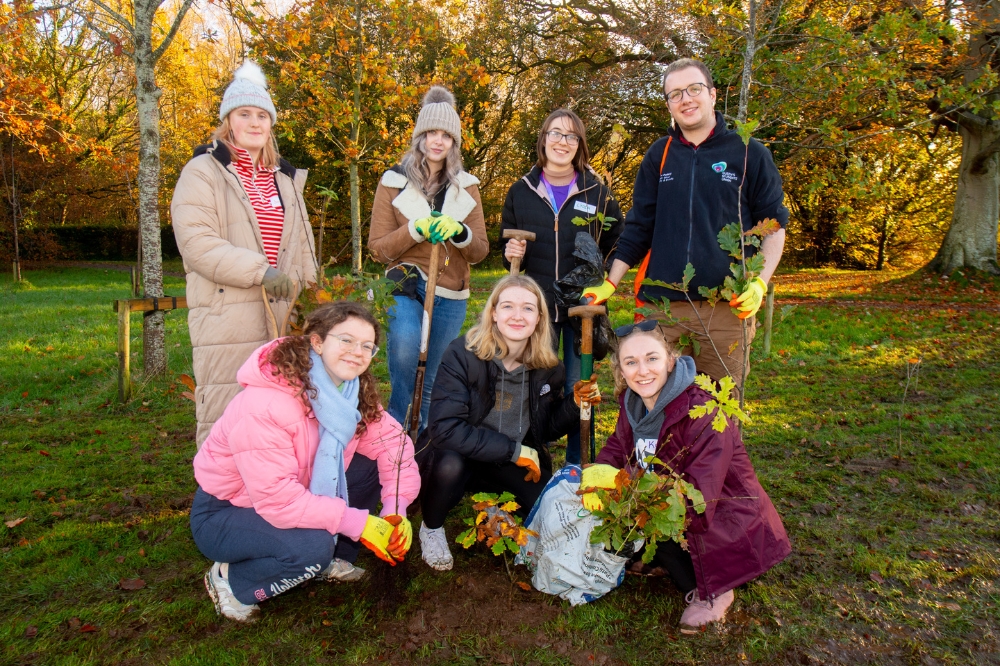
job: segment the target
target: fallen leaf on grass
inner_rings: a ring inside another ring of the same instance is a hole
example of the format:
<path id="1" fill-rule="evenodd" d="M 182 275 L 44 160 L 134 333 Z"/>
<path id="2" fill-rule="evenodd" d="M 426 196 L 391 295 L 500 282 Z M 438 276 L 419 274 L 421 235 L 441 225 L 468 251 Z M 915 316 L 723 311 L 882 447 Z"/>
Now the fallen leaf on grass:
<path id="1" fill-rule="evenodd" d="M 78 618 L 74 617 L 68 620 L 68 628 L 71 630 L 75 630 L 81 626 L 81 622 Z"/>
<path id="2" fill-rule="evenodd" d="M 877 572 L 872 571 L 869 575 L 870 579 L 879 584 L 884 584 L 884 580 L 882 576 Z"/>
<path id="3" fill-rule="evenodd" d="M 98 628 L 94 625 L 89 623 L 87 623 L 81 626 L 79 631 L 82 633 L 98 632 Z"/>
<path id="4" fill-rule="evenodd" d="M 939 602 L 937 605 L 941 608 L 958 612 L 961 611 L 961 607 L 959 604 L 952 602 Z"/>
<path id="5" fill-rule="evenodd" d="M 118 556 L 114 559 L 118 563 L 123 563 L 125 559 L 125 557 L 123 556 Z"/>
<path id="6" fill-rule="evenodd" d="M 144 548 L 140 548 L 139 551 L 139 553 L 140 557 L 144 557 L 146 556 L 146 552 Z"/>
<path id="7" fill-rule="evenodd" d="M 135 591 L 143 588 L 147 585 L 144 580 L 140 578 L 134 579 L 121 579 L 119 583 L 120 588 L 127 591 Z"/>
<path id="8" fill-rule="evenodd" d="M 523 590 L 527 591 L 531 591 L 532 590 L 532 586 L 528 583 L 523 581 L 517 581 L 516 584 Z"/>
<path id="9" fill-rule="evenodd" d="M 178 380 L 185 385 L 191 392 L 195 391 L 196 386 L 195 382 L 193 378 L 186 374 L 181 374 Z"/>
<path id="10" fill-rule="evenodd" d="M 28 626 L 25 630 L 24 634 L 25 638 L 33 638 L 37 635 L 38 631 L 37 627 L 33 626 Z"/>
<path id="11" fill-rule="evenodd" d="M 6 521 L 5 524 L 7 528 L 12 529 L 17 526 L 24 522 L 28 517 L 24 517 L 20 518 Z"/>
<path id="12" fill-rule="evenodd" d="M 38 454 L 48 457 L 52 456 L 51 455 L 48 451 L 44 450 L 39 450 Z"/>

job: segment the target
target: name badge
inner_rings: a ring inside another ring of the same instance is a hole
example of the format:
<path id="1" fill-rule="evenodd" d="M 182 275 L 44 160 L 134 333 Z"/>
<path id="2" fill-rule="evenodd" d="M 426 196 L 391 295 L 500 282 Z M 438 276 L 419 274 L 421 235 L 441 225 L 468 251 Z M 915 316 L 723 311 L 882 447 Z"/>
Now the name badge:
<path id="1" fill-rule="evenodd" d="M 574 205 L 574 210 L 578 210 L 587 213 L 588 215 L 592 215 L 596 213 L 597 209 L 596 205 L 590 205 L 582 201 L 576 201 Z"/>
<path id="2" fill-rule="evenodd" d="M 281 200 L 279 195 L 273 195 L 270 199 L 270 204 L 272 208 L 281 208 Z"/>
<path id="3" fill-rule="evenodd" d="M 655 456 L 658 442 L 656 438 L 641 438 L 636 441 L 635 446 L 636 457 L 638 463 L 647 469 L 649 469 L 650 465 L 646 465 L 645 459 L 651 456 Z"/>

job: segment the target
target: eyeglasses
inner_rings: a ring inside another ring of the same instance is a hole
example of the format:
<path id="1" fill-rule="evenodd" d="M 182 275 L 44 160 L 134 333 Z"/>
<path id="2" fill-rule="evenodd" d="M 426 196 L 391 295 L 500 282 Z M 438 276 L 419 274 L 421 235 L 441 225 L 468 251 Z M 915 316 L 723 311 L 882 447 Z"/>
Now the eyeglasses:
<path id="1" fill-rule="evenodd" d="M 574 146 L 578 145 L 580 141 L 580 136 L 573 134 L 564 134 L 556 130 L 551 130 L 546 132 L 546 136 L 549 141 L 553 143 L 558 143 L 560 140 L 565 139 L 567 145 Z"/>
<path id="2" fill-rule="evenodd" d="M 669 103 L 678 103 L 682 98 L 685 91 L 691 99 L 700 95 L 708 87 L 707 84 L 701 83 L 692 83 L 685 88 L 673 90 L 666 94 L 666 98 Z"/>
<path id="3" fill-rule="evenodd" d="M 342 351 L 353 351 L 359 347 L 363 352 L 373 358 L 378 350 L 378 346 L 370 342 L 365 342 L 359 341 L 350 336 L 329 334 L 329 336 L 337 339 L 340 343 L 340 347 Z"/>
<path id="4" fill-rule="evenodd" d="M 619 339 L 626 337 L 636 330 L 643 332 L 649 332 L 655 329 L 659 324 L 658 320 L 654 319 L 647 319 L 636 323 L 624 325 L 619 327 L 614 330 L 615 336 Z"/>

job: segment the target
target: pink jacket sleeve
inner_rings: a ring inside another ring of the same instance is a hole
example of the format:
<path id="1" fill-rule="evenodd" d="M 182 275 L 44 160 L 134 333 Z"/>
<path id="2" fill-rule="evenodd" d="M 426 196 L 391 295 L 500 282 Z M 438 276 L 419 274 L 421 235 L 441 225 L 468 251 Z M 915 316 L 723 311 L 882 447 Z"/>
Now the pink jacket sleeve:
<path id="1" fill-rule="evenodd" d="M 293 435 L 269 419 L 247 414 L 234 426 L 229 435 L 235 464 L 244 484 L 255 511 L 270 524 L 280 529 L 297 528 L 324 529 L 334 534 L 341 533 L 356 540 L 363 529 L 367 511 L 350 508 L 342 499 L 312 494 L 298 477 L 299 464 L 294 453 Z"/>
<path id="2" fill-rule="evenodd" d="M 384 410 L 380 419 L 373 423 L 368 424 L 365 434 L 358 438 L 356 453 L 377 461 L 383 507 L 381 515 L 399 514 L 405 516 L 408 505 L 416 499 L 420 489 L 420 475 L 415 461 L 413 444 L 399 423 Z"/>

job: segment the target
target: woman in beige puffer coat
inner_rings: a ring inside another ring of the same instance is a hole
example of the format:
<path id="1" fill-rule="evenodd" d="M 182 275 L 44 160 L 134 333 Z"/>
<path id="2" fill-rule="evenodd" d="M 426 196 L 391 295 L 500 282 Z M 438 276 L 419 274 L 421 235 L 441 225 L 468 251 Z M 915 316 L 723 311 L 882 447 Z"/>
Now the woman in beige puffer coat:
<path id="1" fill-rule="evenodd" d="M 239 389 L 236 373 L 253 351 L 277 335 L 265 310 L 263 288 L 277 323 L 283 321 L 303 285 L 316 282 L 318 268 L 312 232 L 302 194 L 308 172 L 296 169 L 278 155 L 271 128 L 277 116 L 261 71 L 250 62 L 240 68 L 224 95 L 220 113 L 221 126 L 215 131 L 212 143 L 196 148 L 194 158 L 183 168 L 171 202 L 172 224 L 186 272 L 189 332 L 192 341 L 198 447 Z"/>

